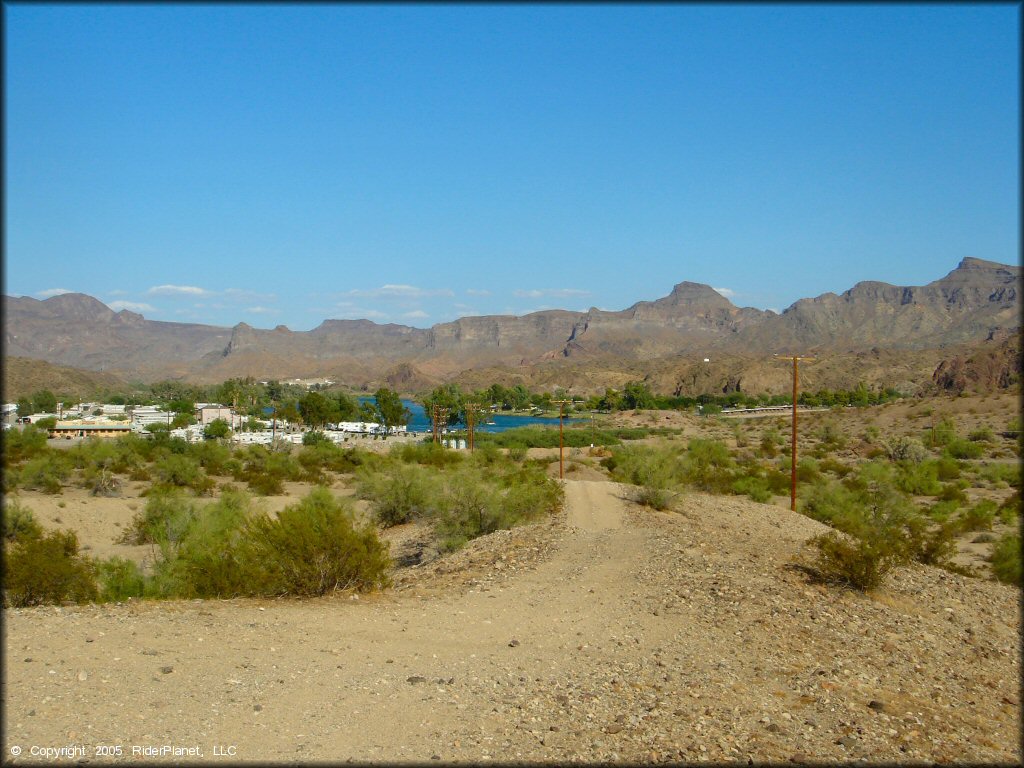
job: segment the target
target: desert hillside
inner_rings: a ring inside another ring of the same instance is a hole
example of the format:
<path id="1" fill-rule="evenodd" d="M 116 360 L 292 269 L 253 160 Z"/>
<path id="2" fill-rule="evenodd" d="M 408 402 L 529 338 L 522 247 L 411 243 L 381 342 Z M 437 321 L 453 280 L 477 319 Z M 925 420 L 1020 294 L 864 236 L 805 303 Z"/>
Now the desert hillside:
<path id="1" fill-rule="evenodd" d="M 676 513 L 654 512 L 631 503 L 626 487 L 603 480 L 569 480 L 564 512 L 543 522 L 479 538 L 454 555 L 403 571 L 394 589 L 363 598 L 341 594 L 324 599 L 161 602 L 6 610 L 4 749 L 83 744 L 90 762 L 137 762 L 132 746 L 198 747 L 205 762 L 229 748 L 234 761 L 478 762 L 483 761 L 828 761 L 1020 762 L 1019 590 L 922 566 L 898 569 L 882 590 L 866 595 L 815 584 L 801 568 L 807 540 L 825 527 L 785 509 L 741 499 L 687 494 Z M 122 758 L 96 757 L 94 745 L 121 745 Z"/>

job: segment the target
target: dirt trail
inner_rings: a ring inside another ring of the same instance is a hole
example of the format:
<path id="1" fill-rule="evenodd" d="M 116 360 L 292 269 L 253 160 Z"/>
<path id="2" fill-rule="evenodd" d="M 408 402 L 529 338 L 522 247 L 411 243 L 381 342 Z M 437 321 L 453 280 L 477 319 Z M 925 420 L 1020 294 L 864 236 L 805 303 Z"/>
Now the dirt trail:
<path id="1" fill-rule="evenodd" d="M 776 760 L 804 754 L 821 759 L 1018 759 L 1019 728 L 1013 703 L 1019 667 L 1005 651 L 1020 630 L 1011 589 L 960 580 L 935 593 L 933 572 L 906 575 L 891 600 L 917 604 L 929 588 L 928 611 L 809 591 L 803 578 L 782 565 L 818 525 L 773 507 L 693 496 L 676 515 L 641 512 L 624 499 L 624 488 L 609 482 L 567 481 L 565 521 L 539 565 L 491 580 L 493 573 L 437 595 L 395 591 L 362 599 L 198 601 L 7 611 L 5 759 L 15 744 L 25 751 L 15 762 L 32 762 L 29 748 L 83 745 L 85 758 L 101 763 L 95 745 L 120 745 L 125 762 L 161 759 L 133 752 L 133 747 L 198 747 L 205 762 L 226 751 L 233 762 L 548 760 Z M 896 638 L 888 656 L 880 658 L 868 625 L 899 632 L 901 620 L 908 640 Z M 954 622 L 943 611 L 953 594 L 964 610 L 986 611 Z M 953 641 L 969 623 L 977 656 Z M 889 714 L 865 706 L 872 699 L 884 700 Z M 940 698 L 929 697 L 933 680 L 944 681 Z M 970 709 L 943 709 L 969 695 Z M 929 638 L 926 648 L 909 647 L 924 632 Z M 965 672 L 962 682 L 949 677 L 949 668 Z"/>

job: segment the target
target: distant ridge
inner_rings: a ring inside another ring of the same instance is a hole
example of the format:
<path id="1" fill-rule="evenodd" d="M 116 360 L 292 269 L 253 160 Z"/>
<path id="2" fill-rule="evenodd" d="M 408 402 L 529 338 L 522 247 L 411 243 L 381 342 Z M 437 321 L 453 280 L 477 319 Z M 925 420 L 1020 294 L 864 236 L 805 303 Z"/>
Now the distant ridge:
<path id="1" fill-rule="evenodd" d="M 275 377 L 329 375 L 352 385 L 370 385 L 390 380 L 410 385 L 448 380 L 474 370 L 518 371 L 530 380 L 554 370 L 589 366 L 595 371 L 630 370 L 640 377 L 674 360 L 695 355 L 769 356 L 773 353 L 826 350 L 851 354 L 872 349 L 922 351 L 980 342 L 998 332 L 1020 329 L 1021 268 L 968 257 L 947 275 L 924 286 L 899 286 L 864 280 L 840 294 L 830 293 L 797 301 L 781 313 L 738 307 L 708 285 L 682 280 L 668 295 L 653 301 L 639 301 L 624 310 L 574 312 L 552 309 L 521 316 L 498 315 L 467 317 L 425 329 L 360 320 L 327 319 L 311 331 L 297 332 L 282 326 L 266 331 L 241 322 L 232 328 L 149 320 L 131 311 L 116 312 L 85 294 L 65 294 L 45 299 L 3 297 L 5 354 L 97 371 L 108 371 L 129 379 L 187 378 L 198 381 L 217 381 L 236 375 Z"/>

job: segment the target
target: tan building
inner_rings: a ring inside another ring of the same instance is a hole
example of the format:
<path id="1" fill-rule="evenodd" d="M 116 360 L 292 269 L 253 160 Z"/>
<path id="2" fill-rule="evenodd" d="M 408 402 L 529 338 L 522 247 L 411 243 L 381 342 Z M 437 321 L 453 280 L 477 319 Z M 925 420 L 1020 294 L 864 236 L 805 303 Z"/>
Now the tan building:
<path id="1" fill-rule="evenodd" d="M 110 438 L 131 433 L 130 424 L 107 421 L 77 420 L 74 421 L 60 421 L 49 430 L 49 437 L 68 439 L 90 437 L 97 437 Z"/>

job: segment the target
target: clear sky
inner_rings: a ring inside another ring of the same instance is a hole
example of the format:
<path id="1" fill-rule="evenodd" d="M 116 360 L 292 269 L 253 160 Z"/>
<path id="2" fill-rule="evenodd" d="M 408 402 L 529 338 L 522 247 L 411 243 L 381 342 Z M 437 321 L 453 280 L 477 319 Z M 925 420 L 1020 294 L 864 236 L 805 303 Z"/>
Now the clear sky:
<path id="1" fill-rule="evenodd" d="M 5 5 L 5 294 L 44 298 L 60 291 L 82 292 L 153 319 L 308 330 L 327 318 L 362 318 L 424 327 L 468 314 L 522 314 L 542 308 L 617 309 L 663 296 L 683 280 L 710 284 L 739 305 L 782 310 L 799 298 L 846 290 L 862 279 L 917 286 L 945 276 L 966 255 L 1010 264 L 1019 262 L 1020 8 L 1016 5 L 435 5 Z"/>

